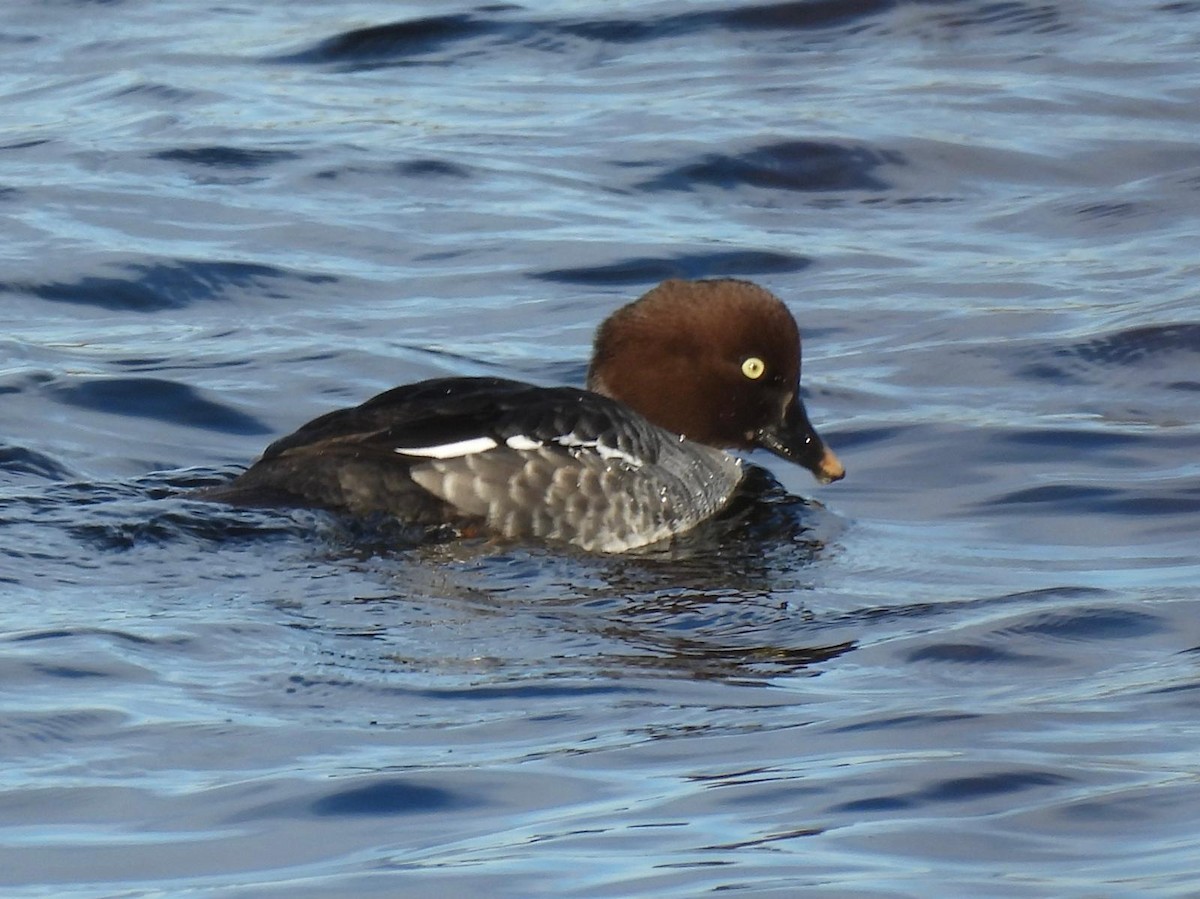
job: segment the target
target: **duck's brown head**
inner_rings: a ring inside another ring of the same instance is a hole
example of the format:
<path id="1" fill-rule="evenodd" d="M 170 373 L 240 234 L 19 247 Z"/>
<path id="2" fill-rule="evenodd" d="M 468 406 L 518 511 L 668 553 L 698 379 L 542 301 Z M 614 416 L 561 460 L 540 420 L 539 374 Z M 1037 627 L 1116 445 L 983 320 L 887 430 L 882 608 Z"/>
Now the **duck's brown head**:
<path id="1" fill-rule="evenodd" d="M 800 396 L 801 343 L 798 328 L 786 306 L 770 292 L 747 281 L 723 279 L 694 281 L 668 280 L 613 314 L 598 328 L 587 388 L 623 402 L 658 425 L 690 439 L 716 447 L 748 449 L 762 448 L 807 468 L 824 484 L 841 479 L 846 471 L 834 453 L 826 447 L 809 420 Z"/>

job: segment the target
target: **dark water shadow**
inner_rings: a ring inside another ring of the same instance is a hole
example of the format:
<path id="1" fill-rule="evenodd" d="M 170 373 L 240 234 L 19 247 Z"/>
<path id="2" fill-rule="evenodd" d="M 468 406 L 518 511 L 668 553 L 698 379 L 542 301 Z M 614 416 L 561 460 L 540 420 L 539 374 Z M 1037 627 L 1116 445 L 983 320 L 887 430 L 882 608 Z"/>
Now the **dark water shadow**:
<path id="1" fill-rule="evenodd" d="M 312 818 L 385 818 L 479 808 L 484 803 L 478 798 L 445 788 L 395 777 L 354 778 L 353 785 L 320 791 L 324 794 L 313 799 L 308 788 L 299 796 L 262 803 L 244 809 L 226 818 L 227 823 L 240 823 L 282 818 L 304 820 Z M 364 785 L 363 780 L 371 781 Z"/>
<path id="2" fill-rule="evenodd" d="M 72 475 L 69 468 L 53 457 L 28 447 L 11 444 L 0 443 L 0 472 L 5 476 L 5 480 L 12 476 L 31 476 L 48 480 L 64 480 Z"/>
<path id="3" fill-rule="evenodd" d="M 215 432 L 253 436 L 271 433 L 271 429 L 262 421 L 237 409 L 204 397 L 195 389 L 185 384 L 158 378 L 142 377 L 111 377 L 44 386 L 43 390 L 47 396 L 64 405 L 133 418 L 143 418 Z"/>
<path id="4" fill-rule="evenodd" d="M 504 46 L 527 46 L 564 52 L 572 45 L 563 38 L 581 38 L 594 43 L 621 45 L 710 32 L 741 31 L 777 31 L 785 33 L 852 27 L 895 6 L 894 0 L 819 0 L 815 2 L 788 2 L 640 17 L 569 19 L 548 20 L 522 16 L 526 8 L 508 4 L 485 5 L 467 12 L 406 19 L 340 32 L 303 49 L 272 58 L 274 63 L 335 65 L 354 69 L 442 60 L 450 51 L 464 51 L 487 37 Z"/>
<path id="5" fill-rule="evenodd" d="M 713 153 L 664 169 L 659 175 L 636 184 L 636 189 L 644 191 L 693 191 L 707 186 L 729 190 L 744 187 L 772 190 L 812 192 L 883 192 L 892 187 L 878 176 L 878 170 L 886 166 L 904 165 L 905 161 L 899 152 L 828 142 L 793 140 L 765 144 L 737 154 Z"/>
<path id="6" fill-rule="evenodd" d="M 894 0 L 821 0 L 802 2 L 786 2 L 746 5 L 689 12 L 635 16 L 544 19 L 520 6 L 508 4 L 481 5 L 470 11 L 403 19 L 339 32 L 295 51 L 266 59 L 273 64 L 334 66 L 348 71 L 407 65 L 442 64 L 482 51 L 484 43 L 498 47 L 526 47 L 559 54 L 577 52 L 578 40 L 616 47 L 665 39 L 734 32 L 776 32 L 784 35 L 839 31 L 853 33 L 898 5 Z"/>
<path id="7" fill-rule="evenodd" d="M 728 31 L 776 31 L 786 34 L 834 29 L 853 30 L 898 5 L 894 0 L 794 0 L 790 2 L 732 5 L 732 7 L 637 18 L 600 18 L 558 25 L 560 32 L 604 43 L 621 44 L 639 43 L 669 37 Z"/>
<path id="8" fill-rule="evenodd" d="M 270 296 L 287 296 L 287 282 L 322 284 L 336 281 L 332 276 L 300 275 L 269 266 L 249 263 L 193 260 L 173 260 L 168 262 L 129 263 L 118 267 L 125 274 L 112 276 L 86 275 L 72 281 L 56 281 L 40 283 L 0 283 L 0 293 L 28 294 L 51 302 L 89 306 L 113 311 L 147 313 L 186 308 L 198 303 L 226 299 L 231 292 L 251 290 L 265 292 Z"/>
<path id="9" fill-rule="evenodd" d="M 1153 366 L 1164 367 L 1181 363 L 1193 371 L 1195 377 L 1180 380 L 1190 384 L 1200 383 L 1200 359 L 1186 359 L 1200 356 L 1200 323 L 1181 322 L 1125 329 L 1064 345 L 1028 347 L 1027 354 L 1036 358 L 1017 371 L 1018 376 L 1040 380 L 1050 380 L 1063 385 L 1101 379 L 1107 370 Z"/>
<path id="10" fill-rule="evenodd" d="M 982 772 L 968 776 L 949 776 L 933 780 L 924 786 L 913 790 L 867 797 L 834 805 L 830 811 L 860 815 L 872 813 L 890 814 L 900 810 L 916 810 L 947 805 L 967 805 L 1001 796 L 1010 797 L 1040 788 L 1061 786 L 1074 782 L 1073 778 L 1056 772 L 1019 769 Z"/>
<path id="11" fill-rule="evenodd" d="M 307 48 L 272 59 L 274 63 L 332 65 L 351 71 L 389 65 L 412 64 L 452 47 L 502 33 L 508 28 L 496 19 L 469 13 L 460 13 L 402 20 L 345 31 L 324 39 Z M 516 8 L 504 6 L 484 7 L 484 13 Z"/>
<path id="12" fill-rule="evenodd" d="M 301 158 L 301 154 L 290 151 L 271 149 L 251 149 L 222 145 L 168 149 L 151 154 L 150 158 L 163 161 L 178 162 L 212 168 L 244 170 L 251 170 L 269 166 L 279 162 Z"/>
<path id="13" fill-rule="evenodd" d="M 811 265 L 811 259 L 799 255 L 767 251 L 724 251 L 659 257 L 633 257 L 605 265 L 546 270 L 529 273 L 528 277 L 548 282 L 590 285 L 646 285 L 672 278 L 744 277 L 801 271 Z"/>
<path id="14" fill-rule="evenodd" d="M 65 575 L 86 556 L 88 568 L 101 563 L 104 554 L 124 552 L 136 548 L 184 544 L 218 550 L 222 544 L 306 536 L 311 533 L 313 516 L 299 512 L 290 516 L 251 510 L 241 510 L 188 499 L 195 490 L 226 481 L 232 475 L 207 469 L 150 474 L 133 480 L 102 482 L 69 479 L 49 484 L 38 482 L 8 488 L 0 498 L 0 528 L 5 529 L 3 554 L 11 560 L 40 558 L 65 542 L 73 549 L 57 558 Z"/>

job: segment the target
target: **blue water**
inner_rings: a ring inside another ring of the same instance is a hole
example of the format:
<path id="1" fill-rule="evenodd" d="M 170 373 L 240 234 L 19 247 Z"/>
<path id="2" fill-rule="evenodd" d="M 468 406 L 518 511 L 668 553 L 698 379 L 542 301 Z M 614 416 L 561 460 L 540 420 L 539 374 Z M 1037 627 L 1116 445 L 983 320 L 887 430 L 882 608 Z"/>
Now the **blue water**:
<path id="1" fill-rule="evenodd" d="M 0 11 L 0 891 L 4 896 L 681 896 L 1179 896 L 1200 890 L 1200 255 L 1200 4 L 1188 2 L 548 2 L 520 5 L 323 0 L 298 3 L 11 0 Z M 749 277 L 785 297 L 804 329 L 807 408 L 850 472 L 829 488 L 776 459 L 762 458 L 791 493 L 768 540 L 749 532 L 692 557 L 611 558 L 546 546 L 481 542 L 402 548 L 378 531 L 313 512 L 242 511 L 190 501 L 186 489 L 232 476 L 277 435 L 392 385 L 439 375 L 496 374 L 547 383 L 581 383 L 593 328 L 611 310 L 670 275 Z"/>

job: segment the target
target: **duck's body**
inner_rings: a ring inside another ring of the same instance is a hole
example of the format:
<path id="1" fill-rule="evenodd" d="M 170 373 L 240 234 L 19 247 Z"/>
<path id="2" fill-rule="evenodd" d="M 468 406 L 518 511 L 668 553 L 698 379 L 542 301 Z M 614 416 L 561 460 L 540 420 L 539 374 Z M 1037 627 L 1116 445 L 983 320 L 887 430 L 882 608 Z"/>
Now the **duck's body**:
<path id="1" fill-rule="evenodd" d="M 618 552 L 667 540 L 718 514 L 732 498 L 744 474 L 742 463 L 717 447 L 762 447 L 806 466 L 825 483 L 843 476 L 842 466 L 816 435 L 798 398 L 799 336 L 793 319 L 781 302 L 760 287 L 741 281 L 670 281 L 614 314 L 599 330 L 587 389 L 541 387 L 497 378 L 445 378 L 394 388 L 354 408 L 327 413 L 271 445 L 249 470 L 209 497 L 236 505 L 316 505 L 355 514 L 386 513 L 418 526 L 478 526 L 507 537 L 529 536 L 566 541 L 591 551 Z"/>
<path id="2" fill-rule="evenodd" d="M 270 446 L 256 464 L 226 489 L 223 500 L 251 504 L 303 504 L 343 510 L 353 514 L 392 513 L 417 526 L 486 524 L 491 530 L 508 537 L 528 535 L 571 542 L 591 551 L 616 552 L 659 541 L 693 527 L 723 508 L 742 476 L 742 467 L 726 453 L 673 435 L 607 397 L 570 387 L 544 388 L 497 378 L 445 378 L 395 388 L 359 406 L 326 414 Z"/>

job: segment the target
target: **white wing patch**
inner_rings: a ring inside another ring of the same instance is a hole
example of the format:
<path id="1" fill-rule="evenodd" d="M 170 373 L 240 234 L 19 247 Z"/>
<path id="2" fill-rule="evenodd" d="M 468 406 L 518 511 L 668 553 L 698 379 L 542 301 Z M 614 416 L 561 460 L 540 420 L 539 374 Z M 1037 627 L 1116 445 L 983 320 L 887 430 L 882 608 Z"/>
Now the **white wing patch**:
<path id="1" fill-rule="evenodd" d="M 444 459 L 461 457 L 483 452 L 497 447 L 497 442 L 488 436 L 465 439 L 450 443 L 421 447 L 396 447 L 393 451 L 398 454 L 430 458 Z"/>
<path id="2" fill-rule="evenodd" d="M 436 459 L 459 458 L 489 451 L 500 445 L 491 437 L 476 437 L 449 443 L 418 447 L 396 447 L 392 450 L 397 454 Z M 585 440 L 572 434 L 556 435 L 548 443 L 572 450 L 594 451 L 603 461 L 619 461 L 633 468 L 642 468 L 644 461 L 620 449 L 606 445 L 597 439 Z M 521 452 L 531 452 L 543 448 L 547 443 L 522 435 L 512 435 L 505 440 L 506 447 Z"/>
<path id="3" fill-rule="evenodd" d="M 617 448 L 608 446 L 596 439 L 590 440 L 583 440 L 572 434 L 565 434 L 555 438 L 555 442 L 564 447 L 575 449 L 586 449 L 593 450 L 605 461 L 619 460 L 634 468 L 641 468 L 644 461 Z"/>
<path id="4" fill-rule="evenodd" d="M 506 444 L 508 447 L 518 451 L 531 451 L 539 449 L 544 445 L 542 442 L 529 438 L 523 435 L 515 435 L 506 439 Z"/>

